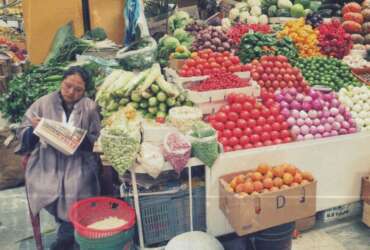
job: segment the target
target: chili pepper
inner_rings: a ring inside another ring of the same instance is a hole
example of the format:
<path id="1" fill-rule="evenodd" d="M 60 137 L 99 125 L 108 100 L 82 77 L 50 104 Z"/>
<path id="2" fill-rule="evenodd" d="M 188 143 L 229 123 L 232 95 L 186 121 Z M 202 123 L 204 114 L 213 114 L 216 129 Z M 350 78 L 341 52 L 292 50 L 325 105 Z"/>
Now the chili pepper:
<path id="1" fill-rule="evenodd" d="M 190 87 L 191 90 L 200 92 L 213 90 L 222 89 L 235 88 L 239 88 L 249 86 L 249 80 L 242 79 L 239 77 L 231 73 L 227 72 L 222 72 L 218 73 L 213 73 L 210 77 L 203 81 L 199 84 L 194 85 Z"/>

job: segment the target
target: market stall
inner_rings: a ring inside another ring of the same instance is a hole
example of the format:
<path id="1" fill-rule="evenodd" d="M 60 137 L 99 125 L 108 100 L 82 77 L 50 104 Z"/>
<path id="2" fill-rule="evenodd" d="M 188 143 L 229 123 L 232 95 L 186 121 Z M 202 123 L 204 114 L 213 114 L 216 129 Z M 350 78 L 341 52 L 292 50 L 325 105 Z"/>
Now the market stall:
<path id="1" fill-rule="evenodd" d="M 216 237 L 233 232 L 243 235 L 311 216 L 319 211 L 360 200 L 360 178 L 368 172 L 370 128 L 369 47 L 370 2 L 333 3 L 329 1 L 284 0 L 272 1 L 249 0 L 237 2 L 229 0 L 222 2 L 220 7 L 189 5 L 184 10 L 199 10 L 199 16 L 204 16 L 204 10 L 208 8 L 213 12 L 202 21 L 171 4 L 160 6 L 150 3 L 143 7 L 135 1 L 127 1 L 125 12 L 126 27 L 125 46 L 109 41 L 103 28 L 91 29 L 81 36 L 81 28 L 73 32 L 73 23 L 63 24 L 55 34 L 51 48 L 42 65 L 34 66 L 10 82 L 9 87 L 0 99 L 0 110 L 12 122 L 19 122 L 28 106 L 39 97 L 58 88 L 63 72 L 71 65 L 81 65 L 92 74 L 95 88 L 87 94 L 97 102 L 102 120 L 102 132 L 93 150 L 100 155 L 103 166 L 112 166 L 122 181 L 121 196 L 135 207 L 138 230 L 138 243 L 141 248 L 162 243 L 186 231 L 203 230 Z M 238 225 L 237 210 L 230 205 L 236 202 L 241 209 L 249 208 L 251 217 L 243 217 L 241 221 L 261 221 L 260 212 L 265 217 L 261 227 L 252 230 L 254 224 Z M 302 192 L 303 198 L 287 205 L 299 212 L 273 211 L 274 204 L 291 200 Z M 108 36 L 117 41 L 122 33 L 109 30 Z M 144 14 L 150 15 L 152 22 L 147 26 Z M 157 21 L 165 24 L 166 29 L 158 30 Z M 253 213 L 255 202 L 264 205 Z M 101 16 L 94 12 L 93 19 L 96 23 Z M 138 8 L 134 15 L 127 6 Z M 153 15 L 158 6 L 158 21 Z M 234 176 L 238 171 L 242 182 Z M 203 168 L 198 176 L 197 165 Z M 113 19 L 102 22 L 110 25 Z"/>

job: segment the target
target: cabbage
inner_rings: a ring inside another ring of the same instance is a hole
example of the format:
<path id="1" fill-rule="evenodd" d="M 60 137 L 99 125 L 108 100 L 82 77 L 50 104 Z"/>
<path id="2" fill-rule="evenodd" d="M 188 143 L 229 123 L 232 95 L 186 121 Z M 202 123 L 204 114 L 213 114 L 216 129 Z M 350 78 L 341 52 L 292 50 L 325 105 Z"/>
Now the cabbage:
<path id="1" fill-rule="evenodd" d="M 187 12 L 183 11 L 176 11 L 174 15 L 170 16 L 168 20 L 168 25 L 171 32 L 174 32 L 176 29 L 181 28 L 185 28 L 187 24 L 189 24 L 192 20 Z"/>
<path id="2" fill-rule="evenodd" d="M 290 10 L 290 9 L 293 5 L 291 1 L 287 0 L 278 0 L 278 8 L 283 9 Z"/>
<path id="3" fill-rule="evenodd" d="M 259 20 L 258 17 L 254 16 L 249 16 L 247 19 L 247 23 L 250 24 L 258 24 Z"/>
<path id="4" fill-rule="evenodd" d="M 261 5 L 261 1 L 259 0 L 248 0 L 247 2 L 250 7 L 260 7 Z"/>
<path id="5" fill-rule="evenodd" d="M 251 9 L 250 13 L 252 16 L 256 16 L 257 17 L 261 15 L 262 13 L 262 11 L 260 7 L 258 6 L 253 6 Z"/>
<path id="6" fill-rule="evenodd" d="M 297 17 L 295 18 L 303 17 L 305 14 L 304 7 L 300 4 L 295 4 L 295 6 L 294 4 L 290 10 L 290 12 L 292 17 Z"/>
<path id="7" fill-rule="evenodd" d="M 174 37 L 170 36 L 165 36 L 163 40 L 163 43 L 165 47 L 171 50 L 175 50 L 180 44 L 179 40 Z"/>
<path id="8" fill-rule="evenodd" d="M 262 15 L 260 16 L 259 17 L 259 23 L 262 24 L 268 24 L 268 17 L 266 15 Z"/>

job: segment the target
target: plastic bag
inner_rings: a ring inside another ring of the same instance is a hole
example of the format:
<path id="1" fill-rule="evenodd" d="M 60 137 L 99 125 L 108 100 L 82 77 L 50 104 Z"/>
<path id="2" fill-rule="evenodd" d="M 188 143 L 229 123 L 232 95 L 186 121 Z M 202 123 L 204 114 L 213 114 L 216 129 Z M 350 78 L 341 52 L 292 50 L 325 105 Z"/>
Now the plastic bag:
<path id="1" fill-rule="evenodd" d="M 149 143 L 144 142 L 141 146 L 141 149 L 140 156 L 138 159 L 139 162 L 148 174 L 154 178 L 157 178 L 160 174 L 164 166 L 164 158 L 162 153 L 160 147 L 157 146 Z"/>
<path id="2" fill-rule="evenodd" d="M 184 107 L 177 107 L 170 109 L 168 119 L 171 124 L 182 132 L 188 132 L 192 127 L 195 123 L 201 121 L 203 115 L 201 110 L 199 109 L 200 108 L 183 106 Z"/>
<path id="3" fill-rule="evenodd" d="M 216 132 L 213 128 L 206 124 L 202 122 L 194 125 L 193 130 L 189 133 L 189 137 L 192 147 L 192 155 L 196 157 L 209 167 L 212 167 L 214 163 L 217 159 L 219 155 L 219 149 Z"/>
<path id="4" fill-rule="evenodd" d="M 148 27 L 144 13 L 144 7 L 142 1 L 136 0 L 125 0 L 125 6 L 123 14 L 125 26 L 125 35 L 124 40 L 126 45 L 128 45 L 142 37 L 149 36 L 149 31 Z"/>
<path id="5" fill-rule="evenodd" d="M 191 144 L 185 136 L 177 132 L 173 132 L 175 133 L 171 133 L 167 134 L 164 140 L 163 149 L 163 153 L 165 158 L 172 166 L 177 173 L 180 174 L 183 169 L 184 169 L 190 158 L 191 154 Z"/>
<path id="6" fill-rule="evenodd" d="M 142 70 L 151 67 L 156 61 L 157 44 L 155 40 L 151 37 L 145 37 L 133 43 L 117 52 L 116 57 L 122 67 L 126 70 L 132 71 L 133 70 Z"/>

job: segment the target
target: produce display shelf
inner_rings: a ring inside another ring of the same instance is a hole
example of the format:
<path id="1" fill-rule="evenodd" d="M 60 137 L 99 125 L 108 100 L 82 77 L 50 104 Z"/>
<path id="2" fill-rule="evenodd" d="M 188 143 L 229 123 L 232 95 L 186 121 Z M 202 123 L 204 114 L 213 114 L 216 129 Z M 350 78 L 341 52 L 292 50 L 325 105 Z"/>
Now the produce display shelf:
<path id="1" fill-rule="evenodd" d="M 252 149 L 236 151 L 223 154 L 216 161 L 212 168 L 206 168 L 207 228 L 208 232 L 216 236 L 224 235 L 233 232 L 231 226 L 219 207 L 219 177 L 231 173 L 251 169 L 263 162 L 274 165 L 274 164 L 289 163 L 294 164 L 303 170 L 308 171 L 314 175 L 317 181 L 317 211 L 321 211 L 360 200 L 361 177 L 366 174 L 369 170 L 370 155 L 369 151 L 370 143 L 370 132 L 362 132 L 354 134 L 339 136 L 329 138 L 303 141 Z"/>
<path id="2" fill-rule="evenodd" d="M 284 24 L 290 21 L 296 20 L 299 18 L 289 17 L 270 17 L 269 19 L 269 23 L 272 24 Z M 330 22 L 332 18 L 323 18 L 323 20 L 326 24 L 326 22 Z M 338 19 L 341 20 L 341 18 L 339 17 L 333 17 Z"/>

